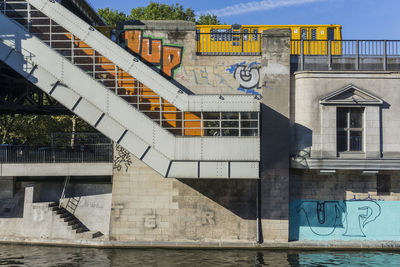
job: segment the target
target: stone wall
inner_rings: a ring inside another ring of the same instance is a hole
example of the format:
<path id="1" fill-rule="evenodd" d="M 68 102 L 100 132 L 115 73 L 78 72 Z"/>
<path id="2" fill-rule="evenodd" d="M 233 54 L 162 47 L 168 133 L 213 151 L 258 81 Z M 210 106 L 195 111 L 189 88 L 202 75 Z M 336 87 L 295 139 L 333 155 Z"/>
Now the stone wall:
<path id="1" fill-rule="evenodd" d="M 149 241 L 206 243 L 229 242 L 256 242 L 256 205 L 257 181 L 239 180 L 176 179 L 172 178 L 164 178 L 139 160 L 130 155 L 123 168 L 116 168 L 114 172 L 110 239 L 121 241 Z"/>

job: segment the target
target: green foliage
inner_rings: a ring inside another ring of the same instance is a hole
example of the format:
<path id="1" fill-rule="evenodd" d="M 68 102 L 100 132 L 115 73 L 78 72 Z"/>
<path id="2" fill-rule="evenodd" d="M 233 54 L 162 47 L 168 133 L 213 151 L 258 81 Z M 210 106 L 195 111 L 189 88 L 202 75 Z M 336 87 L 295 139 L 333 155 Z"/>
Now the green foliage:
<path id="1" fill-rule="evenodd" d="M 0 115 L 0 144 L 11 144 L 14 138 L 20 143 L 24 143 L 29 136 L 29 145 L 49 145 L 51 140 L 51 133 L 60 132 L 93 132 L 94 130 L 91 126 L 76 116 L 65 116 L 67 115 L 59 116 L 35 115 L 19 115 Z"/>
<path id="2" fill-rule="evenodd" d="M 162 4 L 154 2 L 150 2 L 148 6 L 144 7 L 139 7 L 131 9 L 131 18 L 138 20 L 182 20 L 195 22 L 195 14 L 193 10 L 188 7 L 185 11 L 182 5 L 178 4 L 172 5 Z"/>
<path id="3" fill-rule="evenodd" d="M 218 25 L 222 23 L 219 20 L 216 15 L 200 15 L 199 19 L 196 21 L 196 16 L 194 11 L 190 8 L 184 9 L 183 6 L 177 3 L 172 5 L 158 3 L 154 2 L 150 2 L 147 6 L 141 7 L 133 8 L 130 15 L 126 15 L 126 14 L 117 10 L 112 9 L 108 8 L 102 9 L 98 9 L 99 15 L 105 20 L 107 24 L 111 25 L 115 25 L 119 22 L 130 20 L 183 20 L 188 21 L 195 22 L 200 25 Z"/>
<path id="4" fill-rule="evenodd" d="M 205 15 L 200 15 L 199 19 L 196 22 L 197 25 L 220 25 L 221 23 L 219 19 L 218 19 L 216 15 L 207 14 Z"/>
<path id="5" fill-rule="evenodd" d="M 104 20 L 108 25 L 115 25 L 118 23 L 129 19 L 129 17 L 124 13 L 117 10 L 112 9 L 108 8 L 104 8 L 106 9 L 98 9 L 98 13 Z"/>

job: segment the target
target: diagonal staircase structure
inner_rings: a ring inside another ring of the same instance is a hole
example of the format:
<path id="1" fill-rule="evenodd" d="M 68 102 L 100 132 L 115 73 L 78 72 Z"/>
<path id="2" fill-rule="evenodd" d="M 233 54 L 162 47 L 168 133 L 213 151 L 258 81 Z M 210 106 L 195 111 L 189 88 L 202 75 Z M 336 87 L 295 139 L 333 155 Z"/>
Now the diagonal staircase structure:
<path id="1" fill-rule="evenodd" d="M 184 178 L 230 178 L 259 179 L 260 144 L 259 131 L 259 120 L 260 102 L 252 96 L 244 95 L 195 95 L 186 93 L 168 80 L 99 32 L 55 0 L 0 0 L 0 59 L 53 98 L 165 177 Z"/>

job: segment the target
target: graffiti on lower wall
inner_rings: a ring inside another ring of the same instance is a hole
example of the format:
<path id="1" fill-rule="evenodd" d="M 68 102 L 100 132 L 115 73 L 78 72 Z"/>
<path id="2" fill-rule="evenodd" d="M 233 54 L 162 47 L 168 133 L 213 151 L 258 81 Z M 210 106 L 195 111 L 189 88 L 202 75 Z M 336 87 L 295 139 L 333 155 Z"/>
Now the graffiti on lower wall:
<path id="1" fill-rule="evenodd" d="M 115 152 L 113 164 L 113 169 L 117 169 L 115 170 L 120 171 L 123 169 L 126 171 L 124 172 L 128 172 L 129 168 L 132 164 L 131 154 L 128 151 L 118 144 L 117 144 L 115 148 Z"/>
<path id="2" fill-rule="evenodd" d="M 183 47 L 175 45 L 167 44 L 161 39 L 151 37 L 143 35 L 143 30 L 129 30 L 124 33 L 124 37 L 126 48 L 146 61 L 160 68 L 161 72 L 170 77 L 174 78 L 175 71 L 181 66 L 183 55 Z"/>
<path id="3" fill-rule="evenodd" d="M 304 201 L 297 200 L 290 203 L 290 239 L 293 240 L 400 240 L 400 210 L 400 201 L 387 201 L 368 199 L 365 200 L 357 199 L 351 200 L 327 201 L 304 200 Z"/>
<path id="4" fill-rule="evenodd" d="M 235 80 L 241 85 L 236 89 L 244 92 L 247 94 L 257 95 L 261 95 L 260 91 L 261 87 L 260 80 L 260 74 L 261 64 L 255 61 L 248 64 L 244 60 L 243 62 L 231 65 L 225 70 L 234 76 Z"/>

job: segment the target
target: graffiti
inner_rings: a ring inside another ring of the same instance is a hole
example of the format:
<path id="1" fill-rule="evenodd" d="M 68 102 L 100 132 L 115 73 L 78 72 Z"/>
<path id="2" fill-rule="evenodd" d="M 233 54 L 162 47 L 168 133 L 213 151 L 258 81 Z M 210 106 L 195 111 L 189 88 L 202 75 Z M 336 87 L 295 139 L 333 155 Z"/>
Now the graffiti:
<path id="1" fill-rule="evenodd" d="M 163 40 L 155 38 L 144 36 L 142 30 L 129 30 L 124 33 L 123 37 L 124 37 L 126 46 L 130 51 L 139 56 L 146 61 L 160 68 L 161 72 L 167 76 L 173 78 L 176 70 L 181 66 L 183 54 L 183 47 L 172 45 L 164 44 Z"/>
<path id="2" fill-rule="evenodd" d="M 202 212 L 201 220 L 202 224 L 203 225 L 207 225 L 207 224 L 211 225 L 215 225 L 214 215 L 215 217 L 215 215 L 213 211 L 206 211 Z"/>
<path id="3" fill-rule="evenodd" d="M 144 221 L 144 227 L 149 229 L 153 229 L 157 228 L 156 218 L 156 214 L 154 209 L 152 213 L 152 214 L 145 216 Z"/>
<path id="4" fill-rule="evenodd" d="M 300 225 L 309 227 L 309 229 L 314 235 L 321 236 L 329 236 L 335 234 L 340 227 L 342 236 L 353 237 L 366 237 L 365 230 L 367 225 L 374 222 L 381 214 L 381 206 L 376 200 L 350 200 L 348 201 L 303 201 L 296 207 L 296 211 L 300 216 Z"/>
<path id="5" fill-rule="evenodd" d="M 132 163 L 131 154 L 121 146 L 117 144 L 115 149 L 117 153 L 116 154 L 114 157 L 114 161 L 113 168 L 117 170 L 117 171 L 121 171 L 122 168 L 125 167 L 125 172 L 128 172 L 129 167 Z"/>
<path id="6" fill-rule="evenodd" d="M 245 60 L 243 62 L 231 65 L 225 70 L 233 75 L 234 79 L 238 81 L 240 85 L 237 90 L 245 92 L 247 94 L 257 95 L 261 95 L 258 90 L 261 88 L 260 83 L 260 72 L 261 64 L 255 61 L 248 64 L 247 65 Z"/>

